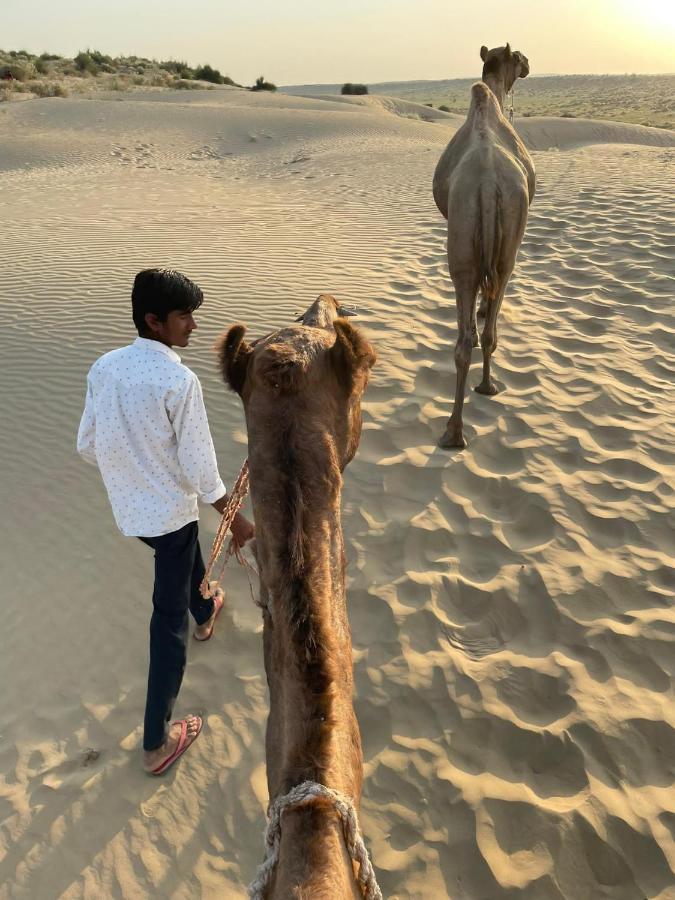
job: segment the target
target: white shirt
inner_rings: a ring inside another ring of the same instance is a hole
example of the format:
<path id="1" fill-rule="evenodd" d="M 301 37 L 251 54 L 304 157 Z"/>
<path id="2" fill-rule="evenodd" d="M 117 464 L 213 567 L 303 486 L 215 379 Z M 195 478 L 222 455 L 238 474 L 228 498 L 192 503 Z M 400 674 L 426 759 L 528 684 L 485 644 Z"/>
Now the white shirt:
<path id="1" fill-rule="evenodd" d="M 198 500 L 211 504 L 227 492 L 219 474 L 199 380 L 172 349 L 159 342 L 139 337 L 131 345 L 109 352 L 96 361 L 88 374 L 86 402 L 77 439 L 77 451 L 88 461 L 99 466 L 119 530 L 125 535 L 152 537 L 175 531 L 198 518 Z"/>

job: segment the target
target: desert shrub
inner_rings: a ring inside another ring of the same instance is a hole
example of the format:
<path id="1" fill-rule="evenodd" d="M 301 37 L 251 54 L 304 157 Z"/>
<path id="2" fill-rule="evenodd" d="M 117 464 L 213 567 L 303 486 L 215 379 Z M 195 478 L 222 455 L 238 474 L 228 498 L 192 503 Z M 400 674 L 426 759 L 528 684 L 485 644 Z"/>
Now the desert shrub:
<path id="1" fill-rule="evenodd" d="M 256 80 L 255 84 L 249 89 L 252 91 L 277 91 L 277 86 L 270 82 L 265 81 L 264 76 L 259 76 Z"/>
<path id="2" fill-rule="evenodd" d="M 106 65 L 113 66 L 113 60 L 110 56 L 103 54 L 100 51 L 89 49 L 86 51 L 89 56 L 98 66 Z"/>
<path id="3" fill-rule="evenodd" d="M 532 117 L 533 115 L 533 113 L 529 111 L 525 111 L 527 112 L 523 112 L 522 115 L 524 117 Z"/>
<path id="4" fill-rule="evenodd" d="M 363 95 L 368 94 L 368 89 L 366 85 L 362 84 L 345 83 L 342 87 L 341 92 L 342 95 Z"/>
<path id="5" fill-rule="evenodd" d="M 46 61 L 41 58 L 37 58 L 34 64 L 37 73 L 41 74 L 45 74 L 49 71 L 49 67 Z"/>
<path id="6" fill-rule="evenodd" d="M 448 106 L 444 105 L 441 105 L 438 107 L 440 111 L 447 112 L 451 112 L 450 108 Z"/>
<path id="7" fill-rule="evenodd" d="M 62 57 L 56 54 L 45 53 L 40 54 L 39 60 L 48 61 L 57 61 L 62 59 Z"/>
<path id="8" fill-rule="evenodd" d="M 220 84 L 224 83 L 223 77 L 217 69 L 213 69 L 210 65 L 206 64 L 207 65 L 198 66 L 194 71 L 193 78 L 197 80 L 204 80 L 216 84 Z"/>
<path id="9" fill-rule="evenodd" d="M 110 90 L 115 91 L 127 91 L 130 87 L 129 80 L 123 76 L 116 76 L 111 79 L 108 86 Z"/>
<path id="10" fill-rule="evenodd" d="M 40 98 L 51 97 L 68 97 L 68 91 L 64 85 L 58 82 L 40 81 L 26 83 L 29 90 Z"/>
<path id="11" fill-rule="evenodd" d="M 203 89 L 203 85 L 196 83 L 192 80 L 186 79 L 176 79 L 171 86 L 176 89 L 183 90 L 196 90 Z"/>
<path id="12" fill-rule="evenodd" d="M 560 117 L 567 118 L 576 118 L 576 115 L 570 112 L 563 112 Z"/>
<path id="13" fill-rule="evenodd" d="M 160 68 L 170 73 L 175 75 L 181 79 L 191 79 L 195 74 L 185 61 L 167 60 L 159 63 Z"/>
<path id="14" fill-rule="evenodd" d="M 8 74 L 17 81 L 24 82 L 36 77 L 37 72 L 34 64 L 27 61 L 13 61 L 1 66 L 0 67 L 0 78 L 4 77 Z"/>
<path id="15" fill-rule="evenodd" d="M 239 86 L 232 78 L 228 76 L 224 76 L 223 79 L 223 84 L 229 85 L 232 86 Z"/>
<path id="16" fill-rule="evenodd" d="M 80 51 L 74 58 L 74 62 L 76 67 L 80 73 L 88 73 L 94 76 L 98 71 L 98 66 L 96 62 L 92 57 L 88 51 Z"/>
<path id="17" fill-rule="evenodd" d="M 427 107 L 432 108 L 433 108 L 433 103 L 429 103 L 431 102 L 423 104 Z"/>
<path id="18" fill-rule="evenodd" d="M 0 87 L 0 102 L 6 102 L 10 100 L 13 93 L 13 88 L 6 86 L 2 86 L 4 87 Z"/>

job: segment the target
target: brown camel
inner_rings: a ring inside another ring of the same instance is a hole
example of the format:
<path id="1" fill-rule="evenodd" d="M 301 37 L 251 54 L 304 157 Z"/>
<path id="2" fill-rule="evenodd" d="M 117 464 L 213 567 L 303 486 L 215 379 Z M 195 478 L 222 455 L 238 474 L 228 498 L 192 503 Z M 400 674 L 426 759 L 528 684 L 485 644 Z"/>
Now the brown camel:
<path id="1" fill-rule="evenodd" d="M 466 382 L 473 346 L 477 346 L 476 297 L 480 288 L 483 300 L 478 315 L 485 315 L 481 344 L 483 355 L 483 378 L 476 391 L 493 396 L 498 390 L 491 378 L 490 359 L 497 345 L 497 318 L 523 235 L 535 187 L 534 165 L 523 143 L 503 114 L 504 95 L 511 90 L 516 78 L 529 75 L 529 63 L 523 54 L 512 51 L 508 45 L 488 51 L 484 45 L 480 54 L 484 62 L 482 82 L 472 85 L 470 106 L 466 122 L 453 137 L 438 162 L 433 179 L 433 194 L 437 206 L 448 222 L 447 250 L 450 274 L 455 290 L 458 320 L 458 335 L 455 352 L 457 378 L 453 411 L 438 445 L 445 448 L 464 447 L 462 413 Z"/>
<path id="2" fill-rule="evenodd" d="M 342 473 L 357 451 L 361 429 L 361 400 L 376 353 L 358 330 L 336 315 L 341 307 L 332 297 L 323 294 L 301 319 L 314 323 L 290 326 L 248 345 L 243 325 L 232 326 L 220 341 L 219 356 L 224 379 L 242 398 L 248 427 L 250 488 L 256 528 L 256 554 L 260 572 L 264 659 L 270 695 L 270 709 L 266 739 L 267 779 L 271 807 L 294 788 L 308 781 L 326 786 L 351 799 L 358 810 L 362 779 L 361 737 L 352 704 L 353 681 L 351 636 L 347 615 L 344 576 L 345 566 L 340 511 Z M 251 895 L 272 898 L 355 898 L 363 896 L 334 805 L 322 796 L 305 805 L 288 808 L 282 815 L 278 858 L 268 877 Z"/>

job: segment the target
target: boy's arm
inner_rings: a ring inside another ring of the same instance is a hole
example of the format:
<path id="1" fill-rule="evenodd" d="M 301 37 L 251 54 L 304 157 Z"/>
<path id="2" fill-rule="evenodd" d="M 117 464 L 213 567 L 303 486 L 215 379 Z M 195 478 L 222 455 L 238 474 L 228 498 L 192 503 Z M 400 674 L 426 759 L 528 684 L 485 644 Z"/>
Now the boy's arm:
<path id="1" fill-rule="evenodd" d="M 95 445 L 95 435 L 96 425 L 92 386 L 89 376 L 87 382 L 87 391 L 85 405 L 79 428 L 77 439 L 77 451 L 86 461 L 96 466 L 97 464 Z"/>
<path id="2" fill-rule="evenodd" d="M 185 479 L 203 503 L 214 504 L 225 497 L 226 489 L 220 477 L 213 443 L 209 427 L 200 384 L 196 376 L 192 375 L 169 409 L 169 414 L 176 434 L 178 459 Z"/>

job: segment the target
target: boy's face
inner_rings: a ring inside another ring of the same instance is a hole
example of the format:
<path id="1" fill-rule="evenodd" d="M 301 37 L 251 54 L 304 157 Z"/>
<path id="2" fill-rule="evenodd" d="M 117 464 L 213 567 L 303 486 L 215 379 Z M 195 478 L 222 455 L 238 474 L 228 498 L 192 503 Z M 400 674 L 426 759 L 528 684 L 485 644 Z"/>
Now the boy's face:
<path id="1" fill-rule="evenodd" d="M 170 347 L 177 346 L 183 348 L 188 346 L 191 332 L 197 327 L 193 313 L 179 310 L 169 312 L 165 321 L 161 322 L 155 314 L 146 314 L 146 323 L 152 335 L 152 339 L 159 341 Z"/>

